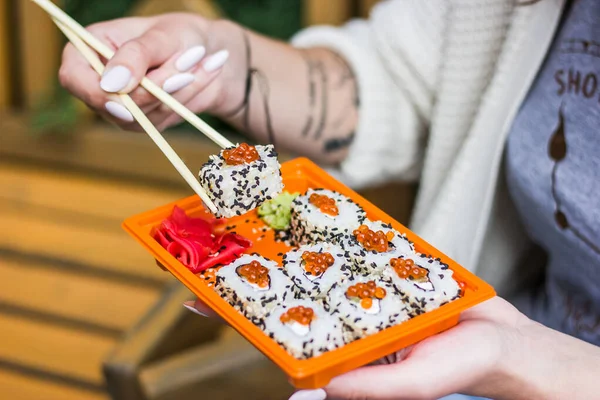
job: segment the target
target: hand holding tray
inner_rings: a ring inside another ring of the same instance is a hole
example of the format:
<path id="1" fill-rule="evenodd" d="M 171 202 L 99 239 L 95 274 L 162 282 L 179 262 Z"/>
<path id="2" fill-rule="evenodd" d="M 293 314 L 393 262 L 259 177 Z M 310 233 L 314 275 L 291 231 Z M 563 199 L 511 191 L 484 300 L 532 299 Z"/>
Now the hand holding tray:
<path id="1" fill-rule="evenodd" d="M 301 360 L 294 358 L 261 330 L 236 310 L 210 286 L 214 271 L 210 270 L 196 276 L 164 249 L 151 235 L 152 230 L 170 215 L 175 204 L 192 217 L 208 216 L 197 196 L 192 196 L 127 219 L 122 226 L 155 257 L 157 261 L 258 349 L 279 366 L 290 378 L 291 383 L 298 388 L 317 388 L 325 386 L 333 377 L 369 363 L 456 325 L 461 312 L 495 296 L 495 292 L 492 287 L 450 259 L 353 191 L 334 179 L 313 163 L 305 159 L 297 159 L 284 163 L 281 170 L 286 191 L 303 193 L 310 188 L 324 188 L 336 191 L 350 198 L 365 210 L 369 219 L 387 221 L 398 231 L 404 234 L 415 246 L 416 251 L 441 259 L 454 272 L 453 277 L 465 287 L 464 294 L 459 298 L 436 309 L 384 330 L 313 358 Z M 255 245 L 249 250 L 280 263 L 283 255 L 292 248 L 276 240 L 274 230 L 266 229 L 255 210 L 247 214 L 230 219 L 228 223 L 238 233 L 252 240 Z"/>

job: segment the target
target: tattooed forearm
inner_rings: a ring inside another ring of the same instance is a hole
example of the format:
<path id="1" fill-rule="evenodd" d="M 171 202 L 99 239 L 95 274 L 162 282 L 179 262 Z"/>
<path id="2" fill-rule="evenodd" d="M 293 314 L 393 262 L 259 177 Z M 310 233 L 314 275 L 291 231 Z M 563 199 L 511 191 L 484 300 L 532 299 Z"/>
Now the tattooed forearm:
<path id="1" fill-rule="evenodd" d="M 327 71 L 324 67 L 322 62 L 318 62 L 316 66 L 318 70 L 320 75 L 321 89 L 321 108 L 320 117 L 314 137 L 315 141 L 321 139 L 325 125 L 327 120 L 328 106 L 328 78 Z"/>
<path id="2" fill-rule="evenodd" d="M 307 137 L 312 127 L 314 118 L 315 101 L 316 93 L 315 70 L 314 64 L 306 52 L 302 52 L 302 56 L 306 64 L 308 73 L 309 96 L 308 115 L 307 119 L 302 130 L 302 137 Z"/>
<path id="3" fill-rule="evenodd" d="M 242 100 L 241 100 L 239 105 L 230 112 L 225 115 L 225 118 L 231 118 L 235 116 L 245 109 L 246 116 L 245 114 L 244 118 L 246 120 L 247 111 L 251 89 L 252 81 L 251 54 L 251 49 L 247 32 L 242 29 L 243 40 L 244 44 L 245 51 L 246 69 L 246 76 L 245 83 Z"/>
<path id="4" fill-rule="evenodd" d="M 275 137 L 272 122 L 269 102 L 270 94 L 270 87 L 269 80 L 263 72 L 256 69 L 254 73 L 258 82 L 258 85 L 262 99 L 264 109 L 265 117 L 265 123 L 268 139 L 271 144 L 275 145 Z"/>
<path id="5" fill-rule="evenodd" d="M 339 129 L 347 117 L 350 106 L 358 110 L 359 104 L 358 88 L 355 75 L 353 71 L 342 57 L 335 53 L 331 53 L 343 70 L 336 86 L 336 89 L 343 89 L 345 85 L 351 85 L 352 97 L 352 104 L 348 104 L 345 108 L 341 109 L 339 114 L 334 120 L 332 124 L 332 129 L 337 130 Z M 352 133 L 353 138 L 354 133 Z"/>
<path id="6" fill-rule="evenodd" d="M 308 51 L 303 51 L 302 55 L 306 65 L 308 80 L 308 106 L 306 120 L 301 134 L 303 138 L 309 137 L 318 142 L 323 140 L 323 150 L 326 154 L 346 149 L 352 142 L 354 132 L 341 137 L 335 136 L 333 132 L 339 132 L 347 129 L 353 132 L 353 122 L 347 128 L 349 116 L 352 120 L 352 114 L 357 112 L 358 94 L 356 80 L 352 70 L 341 56 L 332 52 L 321 54 L 319 58 Z M 309 134 L 316 118 L 318 122 L 313 135 Z M 335 112 L 336 117 L 330 120 L 329 111 Z M 317 86 L 319 90 L 318 107 L 316 98 Z M 329 97 L 337 99 L 335 103 L 329 101 Z"/>
<path id="7" fill-rule="evenodd" d="M 295 153 L 305 155 L 321 162 L 332 164 L 343 160 L 353 140 L 358 118 L 358 93 L 356 81 L 352 70 L 341 56 L 322 48 L 300 49 L 248 32 L 240 42 L 239 62 L 247 66 L 245 79 L 237 75 L 238 88 L 235 93 L 235 108 L 225 116 L 229 122 L 260 140 L 275 144 L 279 150 L 286 148 Z"/>
<path id="8" fill-rule="evenodd" d="M 336 85 L 336 88 L 339 89 L 348 82 L 356 87 L 356 82 L 354 73 L 347 63 L 339 54 L 332 52 L 332 55 L 336 61 L 341 67 L 343 70 Z"/>
<path id="9" fill-rule="evenodd" d="M 270 86 L 269 81 L 265 73 L 252 65 L 252 49 L 247 32 L 244 29 L 243 34 L 247 68 L 244 92 L 240 105 L 233 110 L 227 117 L 233 117 L 238 114 L 243 110 L 243 122 L 244 130 L 249 133 L 251 132 L 250 120 L 251 112 L 251 104 L 250 99 L 253 89 L 253 81 L 257 80 L 262 105 L 264 110 L 265 128 L 269 143 L 275 145 L 275 140 L 269 103 L 270 91 Z"/>
<path id="10" fill-rule="evenodd" d="M 356 133 L 352 132 L 348 136 L 340 138 L 332 138 L 325 141 L 324 147 L 324 151 L 327 153 L 335 152 L 348 147 L 352 142 Z"/>

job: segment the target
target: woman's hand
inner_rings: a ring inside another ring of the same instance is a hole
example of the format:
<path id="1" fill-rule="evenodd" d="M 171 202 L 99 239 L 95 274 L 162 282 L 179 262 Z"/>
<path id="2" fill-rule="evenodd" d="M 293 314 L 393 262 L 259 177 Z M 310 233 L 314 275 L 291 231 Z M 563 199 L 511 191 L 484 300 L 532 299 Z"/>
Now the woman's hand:
<path id="1" fill-rule="evenodd" d="M 66 45 L 59 74 L 62 85 L 100 114 L 126 129 L 137 129 L 132 116 L 113 93 L 130 93 L 133 99 L 149 117 L 151 121 L 161 129 L 179 122 L 180 118 L 144 89 L 138 86 L 142 78 L 146 77 L 161 87 L 195 113 L 206 111 L 218 114 L 234 107 L 242 98 L 241 90 L 245 76 L 244 42 L 242 29 L 232 23 L 220 21 L 214 22 L 195 15 L 178 13 L 146 18 L 124 18 L 92 25 L 87 29 L 116 52 L 114 56 L 107 64 L 104 75 L 101 79 L 72 45 Z"/>
<path id="2" fill-rule="evenodd" d="M 454 328 L 425 340 L 409 348 L 378 361 L 379 365 L 366 366 L 333 379 L 327 387 L 318 390 L 297 392 L 291 399 L 298 400 L 350 399 L 435 399 L 451 393 L 466 393 L 477 395 L 491 392 L 495 384 L 502 381 L 503 372 L 506 368 L 507 355 L 513 350 L 518 338 L 519 327 L 526 324 L 530 321 L 505 301 L 499 298 L 495 298 L 463 313 L 460 323 Z M 204 315 L 214 316 L 213 312 L 203 303 L 196 300 L 195 309 Z"/>
<path id="3" fill-rule="evenodd" d="M 504 377 L 508 355 L 512 352 L 520 339 L 518 333 L 521 327 L 529 323 L 527 319 L 509 304 L 500 298 L 495 298 L 463 313 L 460 323 L 454 328 L 425 340 L 380 362 L 393 362 L 388 365 L 378 365 L 363 367 L 333 379 L 324 390 L 297 392 L 293 398 L 311 400 L 326 399 L 436 399 L 452 393 L 463 393 L 482 396 L 496 393 L 495 386 L 505 384 Z"/>
<path id="4" fill-rule="evenodd" d="M 160 131 L 179 122 L 181 118 L 138 85 L 144 76 L 163 88 L 194 113 L 208 112 L 221 118 L 260 141 L 275 144 L 279 150 L 286 148 L 325 164 L 336 164 L 344 160 L 353 139 L 358 119 L 358 91 L 353 72 L 343 58 L 329 50 L 321 48 L 299 49 L 257 34 L 229 21 L 210 21 L 196 15 L 178 13 L 145 18 L 124 18 L 92 25 L 87 29 L 116 52 L 101 79 L 72 45 L 66 45 L 60 70 L 60 80 L 63 86 L 101 115 L 128 130 L 138 130 L 138 125 L 114 93 L 129 93 Z"/>
<path id="5" fill-rule="evenodd" d="M 378 361 L 378 365 L 365 366 L 335 378 L 323 389 L 297 392 L 292 396 L 292 400 L 357 399 L 384 400 L 416 399 L 431 400 L 455 393 L 499 399 L 589 399 L 597 395 L 595 377 L 600 376 L 600 350 L 596 347 L 547 328 L 530 320 L 503 299 L 496 297 L 463 313 L 460 322 L 456 327 L 427 339 L 409 348 Z M 214 316 L 211 310 L 199 301 L 185 306 L 206 316 Z"/>

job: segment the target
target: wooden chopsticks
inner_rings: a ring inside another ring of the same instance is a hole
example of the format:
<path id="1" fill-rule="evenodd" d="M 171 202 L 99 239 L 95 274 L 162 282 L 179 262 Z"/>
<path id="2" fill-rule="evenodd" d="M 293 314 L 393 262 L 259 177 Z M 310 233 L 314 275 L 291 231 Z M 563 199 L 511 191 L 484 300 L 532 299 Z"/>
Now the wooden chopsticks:
<path id="1" fill-rule="evenodd" d="M 48 13 L 59 28 L 82 55 L 101 76 L 105 67 L 93 49 L 107 59 L 111 58 L 114 54 L 112 50 L 106 46 L 49 0 L 32 0 Z M 199 196 L 212 213 L 216 215 L 217 209 L 199 182 L 189 169 L 147 117 L 129 96 L 125 94 L 118 94 L 120 100 L 163 153 L 188 184 Z M 232 143 L 207 124 L 196 115 L 150 80 L 144 78 L 141 83 L 143 87 L 222 148 L 231 147 Z"/>
<path id="2" fill-rule="evenodd" d="M 234 145 L 196 115 L 150 80 L 144 77 L 141 82 L 141 86 L 147 90 L 158 99 L 169 107 L 175 112 L 222 148 L 230 147 Z M 31 0 L 51 15 L 54 20 L 60 22 L 86 43 L 99 54 L 108 59 L 112 58 L 115 52 L 95 37 L 63 11 L 49 0 Z"/>

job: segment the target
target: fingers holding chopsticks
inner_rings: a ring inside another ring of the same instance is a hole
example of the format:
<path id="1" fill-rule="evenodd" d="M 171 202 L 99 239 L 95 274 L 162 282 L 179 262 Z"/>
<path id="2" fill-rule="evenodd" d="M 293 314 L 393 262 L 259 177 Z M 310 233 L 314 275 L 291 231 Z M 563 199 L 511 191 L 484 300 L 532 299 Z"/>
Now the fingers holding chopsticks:
<path id="1" fill-rule="evenodd" d="M 186 68 L 187 64 L 180 65 L 180 60 L 185 60 L 188 54 L 194 53 L 199 55 L 206 51 L 203 46 L 199 45 L 186 50 L 178 52 L 160 67 L 149 72 L 146 77 L 153 82 L 160 86 L 166 92 L 170 94 L 181 103 L 184 105 L 192 99 L 194 95 L 200 94 L 204 89 L 218 77 L 222 66 L 226 60 L 221 57 L 222 61 L 218 68 L 214 69 L 207 69 L 207 64 L 209 68 L 215 68 L 211 61 L 215 55 L 223 54 L 221 51 L 207 56 L 203 59 L 198 60 L 191 68 Z M 163 104 L 143 88 L 139 86 L 131 95 L 132 99 L 147 113 Z M 166 105 L 163 110 L 169 109 Z"/>
<path id="2" fill-rule="evenodd" d="M 60 82 L 64 87 L 87 104 L 90 108 L 107 119 L 127 128 L 135 125 L 133 116 L 123 105 L 117 95 L 105 92 L 100 87 L 101 78 L 97 70 L 92 67 L 90 63 L 72 43 L 68 43 L 63 52 L 63 60 L 59 73 Z M 107 27 L 108 23 L 99 23 L 86 28 L 93 35 L 114 51 L 118 47 L 119 40 L 110 37 L 112 31 Z M 103 57 L 97 55 L 100 60 L 104 62 Z M 104 69 L 103 64 L 99 67 Z"/>
<path id="3" fill-rule="evenodd" d="M 100 77 L 89 63 L 70 42 L 65 48 L 63 54 L 63 61 L 59 73 L 59 78 L 62 85 L 68 90 L 74 94 L 93 110 L 105 118 L 114 122 L 124 127 L 134 127 L 134 119 L 130 112 L 122 105 L 117 95 L 107 93 L 101 90 L 99 86 L 100 82 Z"/>
<path id="4" fill-rule="evenodd" d="M 213 105 L 218 102 L 221 91 L 220 83 L 216 79 L 218 72 L 208 74 L 201 67 L 193 72 L 185 73 L 186 77 L 184 82 L 186 83 L 185 87 L 180 88 L 171 94 L 177 101 L 189 109 L 193 109 L 197 113 L 205 111 Z M 182 119 L 168 106 L 154 99 L 154 101 L 142 108 L 148 117 L 159 129 L 163 129 Z M 171 84 L 168 81 L 162 85 L 167 87 Z M 132 96 L 135 102 L 140 104 L 138 100 Z M 150 80 L 155 81 L 152 77 L 148 76 Z"/>
<path id="5" fill-rule="evenodd" d="M 91 26 L 86 29 L 112 49 L 115 54 L 107 63 L 101 79 L 70 44 L 65 49 L 60 74 L 61 84 L 95 111 L 125 129 L 132 130 L 141 130 L 115 95 L 127 93 L 155 125 L 165 128 L 181 120 L 171 109 L 140 85 L 141 79 L 146 78 L 171 95 L 181 104 L 186 105 L 191 103 L 200 105 L 200 109 L 194 109 L 193 112 L 202 112 L 219 101 L 222 85 L 213 83 L 220 74 L 229 57 L 228 50 L 216 48 L 208 50 L 205 46 L 207 32 L 206 21 L 187 14 L 173 14 L 149 18 L 129 18 L 100 23 Z"/>

